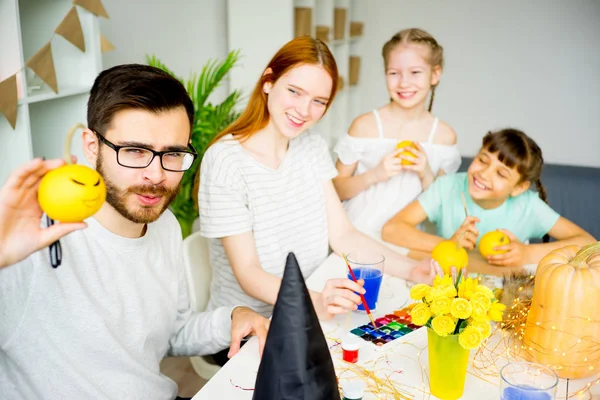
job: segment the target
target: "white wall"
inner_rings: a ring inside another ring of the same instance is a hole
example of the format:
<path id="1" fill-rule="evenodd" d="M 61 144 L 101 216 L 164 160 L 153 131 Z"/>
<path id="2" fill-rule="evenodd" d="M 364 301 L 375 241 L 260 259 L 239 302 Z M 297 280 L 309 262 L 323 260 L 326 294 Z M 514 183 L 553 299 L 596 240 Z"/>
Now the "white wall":
<path id="1" fill-rule="evenodd" d="M 246 0 L 227 0 L 228 50 L 240 50 L 240 67 L 231 71 L 231 87 L 242 91 L 243 97 L 239 104 L 240 108 L 245 106 L 254 86 L 270 60 L 281 47 L 293 38 L 294 32 L 293 0 L 261 0 L 259 8 L 255 2 Z M 276 14 L 277 18 L 268 18 L 265 9 L 272 15 Z"/>
<path id="2" fill-rule="evenodd" d="M 362 107 L 366 111 L 384 104 L 388 99 L 384 81 L 381 47 L 396 31 L 409 27 L 420 27 L 430 32 L 445 48 L 446 66 L 434 103 L 433 112 L 453 126 L 458 135 L 460 151 L 464 155 L 475 155 L 485 131 L 511 125 L 523 130 L 536 140 L 542 148 L 546 162 L 600 167 L 600 0 L 565 1 L 561 0 L 473 0 L 445 1 L 373 0 L 365 15 L 365 42 L 374 44 L 361 48 L 364 59 L 361 75 Z"/>
<path id="3" fill-rule="evenodd" d="M 187 80 L 192 72 L 200 73 L 203 66 L 209 59 L 223 59 L 227 54 L 226 0 L 175 0 L 167 1 L 145 0 L 102 0 L 110 19 L 99 18 L 101 31 L 108 40 L 115 45 L 115 50 L 103 54 L 103 65 L 104 69 L 123 63 L 146 63 L 145 54 L 154 54 L 177 75 Z M 217 89 L 211 101 L 220 101 L 228 91 L 227 81 L 223 86 Z"/>
<path id="4" fill-rule="evenodd" d="M 365 33 L 360 50 L 363 55 L 360 87 L 363 112 L 387 102 L 380 46 L 399 29 L 416 26 L 430 31 L 446 49 L 446 66 L 434 105 L 434 113 L 452 125 L 458 134 L 461 154 L 472 155 L 477 151 L 485 131 L 511 125 L 524 130 L 541 145 L 547 162 L 579 165 L 600 166 L 600 47 L 600 1 L 529 0 L 523 1 L 461 0 L 457 2 L 430 0 L 417 2 L 406 0 L 372 0 L 364 15 Z M 138 0 L 103 0 L 110 19 L 101 19 L 101 31 L 117 47 L 114 51 L 104 54 L 104 68 L 127 62 L 145 62 L 145 54 L 155 54 L 179 75 L 187 78 L 191 72 L 199 72 L 208 58 L 224 58 L 228 49 L 227 4 L 226 0 L 176 0 L 169 2 Z M 227 90 L 224 86 L 217 91 L 215 100 L 221 99 Z M 259 26 L 269 25 L 272 21 L 266 17 L 263 21 L 252 21 Z M 289 21 L 289 16 L 280 14 L 281 20 Z"/>

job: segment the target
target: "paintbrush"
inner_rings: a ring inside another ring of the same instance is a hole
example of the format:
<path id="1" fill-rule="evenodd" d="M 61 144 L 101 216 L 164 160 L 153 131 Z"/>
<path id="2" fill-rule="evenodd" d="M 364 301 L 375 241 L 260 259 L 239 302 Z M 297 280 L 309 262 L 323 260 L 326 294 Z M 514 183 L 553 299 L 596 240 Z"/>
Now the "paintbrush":
<path id="1" fill-rule="evenodd" d="M 373 318 L 370 310 L 365 299 L 363 294 L 359 293 L 360 296 L 364 307 L 366 312 L 368 315 L 372 323 L 375 330 L 377 330 L 378 329 L 376 324 Z M 343 252 L 342 255 L 346 263 L 349 270 L 354 281 L 354 282 L 358 283 L 355 275 L 347 259 L 346 255 Z"/>
<path id="2" fill-rule="evenodd" d="M 465 215 L 467 217 L 469 216 L 467 211 L 467 207 L 465 197 L 463 192 L 461 192 L 461 197 L 464 209 Z"/>

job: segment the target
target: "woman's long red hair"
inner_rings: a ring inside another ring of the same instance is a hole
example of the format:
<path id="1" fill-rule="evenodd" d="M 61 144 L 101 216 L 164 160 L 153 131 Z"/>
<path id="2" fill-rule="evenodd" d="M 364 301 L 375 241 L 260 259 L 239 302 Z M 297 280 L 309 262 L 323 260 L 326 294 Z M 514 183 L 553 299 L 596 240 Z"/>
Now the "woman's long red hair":
<path id="1" fill-rule="evenodd" d="M 309 64 L 320 65 L 328 72 L 332 79 L 332 87 L 330 97 L 325 111 L 326 113 L 335 96 L 337 89 L 339 76 L 336 62 L 331 52 L 325 43 L 309 36 L 301 36 L 290 41 L 280 48 L 269 62 L 264 71 L 271 71 L 267 74 L 263 73 L 256 84 L 248 101 L 246 108 L 240 117 L 213 138 L 209 146 L 213 144 L 228 134 L 233 134 L 236 140 L 243 141 L 247 139 L 256 132 L 262 129 L 268 124 L 270 116 L 267 105 L 267 96 L 263 91 L 264 83 L 269 82 L 274 83 L 284 74 L 291 69 L 302 64 Z M 193 194 L 195 203 L 198 204 L 198 196 L 200 177 L 200 170 L 195 175 Z"/>
<path id="2" fill-rule="evenodd" d="M 270 73 L 262 74 L 255 86 L 244 111 L 240 117 L 216 136 L 211 144 L 232 133 L 238 141 L 244 141 L 256 132 L 264 128 L 268 123 L 270 117 L 267 106 L 267 96 L 263 91 L 264 84 L 268 82 L 275 83 L 281 76 L 294 67 L 303 64 L 313 64 L 320 65 L 328 72 L 332 79 L 332 87 L 327 109 L 333 100 L 337 90 L 338 76 L 337 64 L 327 45 L 320 40 L 307 36 L 302 36 L 288 42 L 275 54 L 266 67 L 264 71 L 270 70 Z"/>

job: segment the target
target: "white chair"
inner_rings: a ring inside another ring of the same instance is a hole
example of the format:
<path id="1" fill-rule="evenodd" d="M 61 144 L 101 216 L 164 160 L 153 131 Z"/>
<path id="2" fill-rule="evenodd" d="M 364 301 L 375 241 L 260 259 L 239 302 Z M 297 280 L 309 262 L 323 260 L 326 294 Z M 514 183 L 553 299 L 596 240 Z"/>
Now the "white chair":
<path id="1" fill-rule="evenodd" d="M 209 299 L 212 272 L 209 259 L 209 255 L 208 240 L 200 235 L 200 232 L 195 232 L 183 240 L 183 252 L 184 266 L 187 278 L 190 303 L 192 310 L 197 311 L 204 311 Z M 191 363 L 196 373 L 201 377 L 208 380 L 220 369 L 220 366 L 214 363 L 211 357 L 199 356 L 190 357 Z"/>

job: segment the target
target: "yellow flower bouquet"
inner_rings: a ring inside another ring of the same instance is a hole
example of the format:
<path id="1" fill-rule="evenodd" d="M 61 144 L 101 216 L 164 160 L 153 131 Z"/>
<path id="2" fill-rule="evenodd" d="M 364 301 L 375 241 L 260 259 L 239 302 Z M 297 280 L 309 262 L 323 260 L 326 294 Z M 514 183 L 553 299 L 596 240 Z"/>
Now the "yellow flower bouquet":
<path id="1" fill-rule="evenodd" d="M 460 281 L 460 277 L 456 286 L 449 275 L 442 277 L 436 276 L 433 286 L 422 284 L 417 284 L 410 289 L 410 296 L 413 300 L 422 301 L 415 305 L 410 312 L 413 324 L 421 326 L 427 326 L 440 336 L 457 335 L 461 346 L 469 350 L 478 348 L 484 340 L 491 335 L 491 321 L 501 321 L 506 306 L 499 302 L 492 291 L 488 287 L 478 284 L 478 281 L 470 278 Z"/>
<path id="2" fill-rule="evenodd" d="M 410 297 L 418 303 L 410 311 L 413 324 L 427 327 L 430 377 L 430 388 L 433 395 L 444 400 L 452 400 L 460 398 L 463 392 L 470 350 L 478 348 L 491 334 L 491 321 L 501 321 L 506 306 L 499 302 L 492 291 L 471 278 L 461 280 L 461 272 L 455 285 L 450 275 L 442 277 L 436 276 L 433 285 L 417 284 L 410 289 Z"/>

